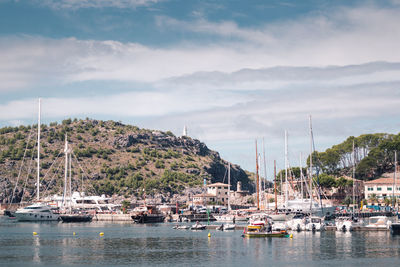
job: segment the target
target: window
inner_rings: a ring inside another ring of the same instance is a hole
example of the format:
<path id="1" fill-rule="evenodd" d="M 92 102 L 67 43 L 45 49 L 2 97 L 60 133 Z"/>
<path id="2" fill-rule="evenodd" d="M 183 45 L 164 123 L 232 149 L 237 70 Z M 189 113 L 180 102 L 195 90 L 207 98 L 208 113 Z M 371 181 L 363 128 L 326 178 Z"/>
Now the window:
<path id="1" fill-rule="evenodd" d="M 368 191 L 373 191 L 373 187 L 368 187 Z"/>
<path id="2" fill-rule="evenodd" d="M 221 189 L 221 187 L 218 187 L 218 189 Z"/>
<path id="3" fill-rule="evenodd" d="M 377 191 L 381 191 L 383 189 L 381 187 L 377 187 Z"/>
<path id="4" fill-rule="evenodd" d="M 392 187 L 387 187 L 388 192 L 389 191 L 392 191 Z"/>

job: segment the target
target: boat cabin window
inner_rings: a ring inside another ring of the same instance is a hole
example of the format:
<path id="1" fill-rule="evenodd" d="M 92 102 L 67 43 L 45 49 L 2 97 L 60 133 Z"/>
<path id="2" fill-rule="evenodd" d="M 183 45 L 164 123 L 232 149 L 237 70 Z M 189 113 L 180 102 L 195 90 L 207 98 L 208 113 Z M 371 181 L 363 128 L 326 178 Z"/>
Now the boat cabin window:
<path id="1" fill-rule="evenodd" d="M 40 209 L 43 207 L 25 207 L 25 209 L 35 210 L 36 209 Z"/>

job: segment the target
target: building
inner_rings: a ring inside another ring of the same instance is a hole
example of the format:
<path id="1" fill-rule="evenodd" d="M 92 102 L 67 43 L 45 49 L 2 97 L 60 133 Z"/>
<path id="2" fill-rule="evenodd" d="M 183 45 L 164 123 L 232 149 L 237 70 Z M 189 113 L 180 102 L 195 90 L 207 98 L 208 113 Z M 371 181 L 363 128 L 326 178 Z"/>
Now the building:
<path id="1" fill-rule="evenodd" d="M 400 196 L 400 179 L 397 179 L 396 183 L 395 182 L 393 178 L 380 178 L 371 181 L 365 182 L 365 198 L 368 199 L 372 197 L 374 195 L 379 199 L 384 199 L 385 197 L 389 198 L 393 196 L 393 193 L 395 193 L 395 196 L 398 197 Z M 395 188 L 393 184 L 396 184 Z"/>
<path id="2" fill-rule="evenodd" d="M 193 196 L 193 203 L 197 205 L 207 205 L 209 203 L 215 203 L 216 201 L 216 196 L 212 194 L 204 193 L 206 194 L 198 194 Z"/>
<path id="3" fill-rule="evenodd" d="M 211 195 L 214 195 L 217 203 L 219 204 L 223 204 L 224 205 L 228 203 L 228 191 L 229 186 L 228 184 L 220 183 L 216 183 L 208 185 L 207 186 L 207 193 Z"/>

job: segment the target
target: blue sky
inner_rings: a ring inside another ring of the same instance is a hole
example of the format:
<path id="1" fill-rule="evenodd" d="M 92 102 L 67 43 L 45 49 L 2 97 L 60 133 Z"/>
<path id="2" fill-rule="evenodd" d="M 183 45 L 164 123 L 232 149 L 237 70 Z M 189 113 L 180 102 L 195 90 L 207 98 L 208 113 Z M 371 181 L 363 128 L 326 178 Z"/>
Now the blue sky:
<path id="1" fill-rule="evenodd" d="M 284 130 L 289 131 L 289 161 L 291 166 L 298 166 L 300 151 L 304 161 L 308 152 L 308 115 L 312 115 L 316 148 L 321 151 L 353 135 L 378 132 L 399 133 L 400 79 L 400 1 L 253 1 L 93 0 L 0 0 L 0 126 L 35 123 L 38 97 L 43 99 L 43 119 L 46 123 L 71 117 L 78 118 L 112 119 L 150 129 L 170 130 L 180 136 L 184 125 L 188 126 L 189 135 L 204 142 L 211 148 L 220 152 L 222 157 L 251 171 L 255 168 L 254 138 L 265 138 L 268 172 L 270 177 L 274 158 L 278 163 L 278 168 L 283 168 L 284 156 Z"/>

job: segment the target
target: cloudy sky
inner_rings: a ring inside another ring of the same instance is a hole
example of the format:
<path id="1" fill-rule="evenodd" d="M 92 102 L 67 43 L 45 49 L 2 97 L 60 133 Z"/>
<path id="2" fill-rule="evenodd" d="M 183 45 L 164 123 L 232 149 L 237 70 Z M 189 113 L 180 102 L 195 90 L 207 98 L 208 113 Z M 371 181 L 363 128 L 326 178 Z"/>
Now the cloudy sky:
<path id="1" fill-rule="evenodd" d="M 254 138 L 265 139 L 268 173 L 272 175 L 273 159 L 277 160 L 279 169 L 284 167 L 284 130 L 289 132 L 289 161 L 292 166 L 298 166 L 302 151 L 304 161 L 309 150 L 308 116 L 312 115 L 316 150 L 322 151 L 352 135 L 380 132 L 398 133 L 400 128 L 400 1 L 304 0 L 300 1 L 256 0 L 241 1 L 237 0 L 55 0 L 0 0 L 0 126 L 36 123 L 37 98 L 42 97 L 43 120 L 47 123 L 71 117 L 115 120 L 149 129 L 170 130 L 181 136 L 183 126 L 187 125 L 189 135 L 204 142 L 211 148 L 220 152 L 222 157 L 251 171 L 255 169 Z"/>

